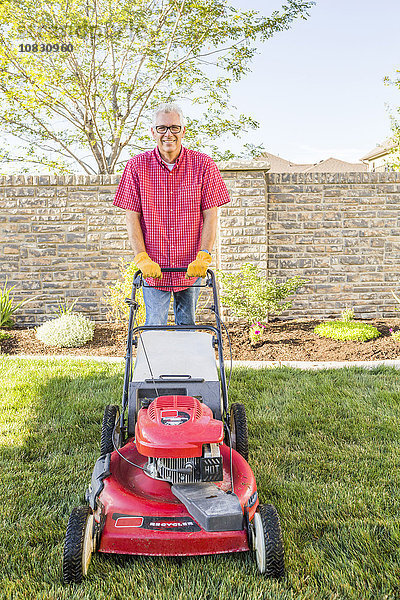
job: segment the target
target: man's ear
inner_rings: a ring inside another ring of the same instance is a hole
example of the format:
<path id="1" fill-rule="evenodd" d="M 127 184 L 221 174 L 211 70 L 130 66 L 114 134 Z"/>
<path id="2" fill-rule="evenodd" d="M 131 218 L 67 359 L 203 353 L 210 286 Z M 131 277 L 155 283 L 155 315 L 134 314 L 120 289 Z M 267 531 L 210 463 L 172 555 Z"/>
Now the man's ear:
<path id="1" fill-rule="evenodd" d="M 182 135 L 182 139 L 184 136 L 186 131 L 186 127 L 184 127 L 183 130 Z"/>
<path id="2" fill-rule="evenodd" d="M 154 128 L 152 126 L 151 128 L 151 133 L 154 140 L 157 140 Z"/>

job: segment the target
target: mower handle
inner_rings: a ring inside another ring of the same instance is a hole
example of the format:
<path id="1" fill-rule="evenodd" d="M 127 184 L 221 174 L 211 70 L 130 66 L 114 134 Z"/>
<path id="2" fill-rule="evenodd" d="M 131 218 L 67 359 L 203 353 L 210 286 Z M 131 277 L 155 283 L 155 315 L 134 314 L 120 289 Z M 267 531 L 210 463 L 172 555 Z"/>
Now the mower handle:
<path id="1" fill-rule="evenodd" d="M 161 271 L 162 272 L 166 273 L 177 272 L 186 273 L 187 269 L 187 267 L 169 267 L 163 268 L 162 266 Z"/>
<path id="2" fill-rule="evenodd" d="M 144 287 L 150 287 L 143 284 L 144 278 L 141 270 L 135 271 L 134 280 L 134 286 L 139 287 L 143 286 Z M 180 273 L 187 273 L 187 267 L 162 267 L 161 270 L 162 273 L 171 273 L 175 272 Z M 203 288 L 206 287 L 211 287 L 210 281 L 208 278 L 205 284 L 193 285 L 190 287 L 199 287 Z M 167 289 L 170 289 L 170 285 L 167 286 L 162 286 L 161 281 L 159 285 L 157 282 L 157 288 L 161 289 L 164 287 Z M 213 272 L 209 269 L 207 269 L 206 276 L 210 277 L 214 276 Z"/>
<path id="3" fill-rule="evenodd" d="M 211 287 L 213 291 L 213 299 L 214 303 L 211 308 L 215 314 L 216 320 L 216 328 L 209 326 L 201 326 L 199 327 L 212 329 L 217 335 L 217 344 L 220 369 L 221 383 L 223 402 L 223 414 L 228 415 L 228 399 L 222 345 L 222 333 L 221 322 L 218 303 L 218 296 L 215 275 L 211 269 L 206 269 L 207 279 L 205 285 L 194 285 L 191 287 Z M 128 395 L 131 370 L 132 334 L 133 334 L 134 312 L 138 306 L 135 297 L 136 289 L 140 288 L 143 284 L 142 272 L 139 270 L 135 272 L 133 281 L 131 298 L 126 301 L 130 306 L 128 333 L 125 369 L 123 400 L 122 404 L 123 410 L 121 417 L 121 424 L 123 427 L 123 417 L 125 409 L 128 403 Z M 161 269 L 161 272 L 169 273 L 174 272 L 186 273 L 188 267 L 166 267 Z M 167 326 L 156 328 L 171 330 L 186 329 L 187 326 Z M 157 326 L 140 326 L 140 330 L 152 329 Z M 157 284 L 157 288 L 163 287 Z M 197 329 L 196 325 L 193 329 Z"/>

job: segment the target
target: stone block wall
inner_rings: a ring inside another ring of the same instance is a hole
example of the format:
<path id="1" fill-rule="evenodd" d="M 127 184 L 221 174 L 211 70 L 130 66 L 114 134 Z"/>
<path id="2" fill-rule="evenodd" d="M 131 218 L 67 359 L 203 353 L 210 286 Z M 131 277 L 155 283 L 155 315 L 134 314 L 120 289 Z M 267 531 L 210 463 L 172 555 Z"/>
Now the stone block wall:
<path id="1" fill-rule="evenodd" d="M 396 305 L 390 290 L 399 292 L 400 260 L 400 173 L 282 174 L 268 174 L 266 161 L 238 162 L 220 163 L 220 169 L 231 195 L 231 203 L 220 208 L 217 240 L 212 267 L 234 272 L 246 261 L 256 263 L 267 274 L 281 279 L 299 275 L 309 280 L 309 285 L 296 295 L 292 311 L 281 316 L 288 318 L 337 316 L 345 306 L 354 307 L 357 316 L 366 318 L 392 316 Z M 15 301 L 39 296 L 18 311 L 18 324 L 39 324 L 54 314 L 58 300 L 77 301 L 76 308 L 98 320 L 106 320 L 107 307 L 101 300 L 105 287 L 117 278 L 120 259 L 131 260 L 132 256 L 127 237 L 124 210 L 113 207 L 112 202 L 120 176 L 25 176 L 0 176 L 0 284 L 15 285 Z"/>
<path id="2" fill-rule="evenodd" d="M 268 276 L 289 277 L 299 274 L 310 281 L 304 292 L 297 295 L 291 317 L 317 317 L 338 316 L 346 306 L 354 308 L 356 316 L 366 318 L 376 318 L 396 315 L 395 308 L 397 304 L 390 290 L 400 291 L 400 173 L 393 172 L 381 173 L 360 173 L 267 174 Z"/>
<path id="3" fill-rule="evenodd" d="M 106 284 L 111 283 L 117 276 L 120 256 L 129 256 L 127 235 L 122 210 L 119 215 L 112 204 L 119 176 L 12 176 L 0 178 L 1 228 L 0 244 L 1 250 L 1 281 L 7 276 L 9 285 L 15 285 L 15 298 L 20 299 L 38 296 L 36 300 L 27 304 L 18 311 L 18 322 L 37 324 L 54 314 L 59 298 L 70 303 L 78 298 L 76 308 L 100 320 L 105 320 L 107 306 L 100 301 Z"/>

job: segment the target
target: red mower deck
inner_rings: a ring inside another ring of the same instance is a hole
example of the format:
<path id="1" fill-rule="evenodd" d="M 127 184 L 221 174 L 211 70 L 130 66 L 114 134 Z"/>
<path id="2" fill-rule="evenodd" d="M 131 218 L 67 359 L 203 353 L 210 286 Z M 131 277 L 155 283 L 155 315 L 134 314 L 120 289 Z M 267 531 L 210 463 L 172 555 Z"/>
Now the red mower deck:
<path id="1" fill-rule="evenodd" d="M 111 468 L 112 476 L 104 480 L 104 488 L 99 497 L 100 501 L 104 508 L 106 519 L 98 552 L 146 555 L 196 555 L 246 551 L 249 550 L 247 531 L 208 532 L 203 530 L 190 515 L 183 504 L 172 494 L 170 483 L 152 479 L 142 471 L 124 462 L 115 451 L 111 458 Z M 232 450 L 234 486 L 234 491 L 237 496 L 243 509 L 257 490 L 254 476 L 248 464 L 236 451 Z M 223 482 L 216 482 L 217 486 L 228 492 L 231 488 L 229 461 L 229 448 L 224 445 L 220 447 L 223 460 Z M 120 452 L 131 461 L 141 465 L 145 464 L 145 457 L 139 454 L 133 442 L 129 442 Z M 258 498 L 249 509 L 249 516 L 251 521 L 258 505 Z M 100 521 L 100 511 L 94 514 L 96 520 Z"/>

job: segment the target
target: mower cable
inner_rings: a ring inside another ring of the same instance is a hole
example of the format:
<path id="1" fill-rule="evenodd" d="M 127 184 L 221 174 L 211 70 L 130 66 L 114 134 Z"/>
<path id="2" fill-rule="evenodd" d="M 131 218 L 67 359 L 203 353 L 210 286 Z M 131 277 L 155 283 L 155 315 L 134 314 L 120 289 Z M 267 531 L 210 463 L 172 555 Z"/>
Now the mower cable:
<path id="1" fill-rule="evenodd" d="M 146 468 L 140 465 L 134 463 L 122 455 L 116 445 L 114 439 L 114 435 L 116 428 L 119 424 L 120 423 L 116 423 L 113 430 L 112 439 L 113 446 L 114 448 L 118 454 L 124 461 L 133 466 L 143 470 L 145 472 L 147 472 Z"/>
<path id="2" fill-rule="evenodd" d="M 156 384 L 153 373 L 151 367 L 148 357 L 147 353 L 143 340 L 143 339 L 141 334 L 139 330 L 139 335 L 142 345 L 146 359 L 147 364 L 150 372 L 151 378 L 153 382 L 156 394 L 157 394 L 158 397 L 160 395 L 158 390 Z"/>
<path id="3" fill-rule="evenodd" d="M 159 394 L 155 381 L 154 377 L 149 360 L 143 339 L 141 333 L 140 328 L 138 331 L 139 337 L 141 341 L 147 363 L 157 396 L 159 396 Z M 133 319 L 134 325 L 135 323 L 138 328 L 139 326 L 138 322 L 136 316 L 139 307 L 139 304 L 135 310 L 135 311 Z M 132 375 L 132 360 L 131 362 L 131 377 Z"/>
<path id="4" fill-rule="evenodd" d="M 230 493 L 234 494 L 234 490 L 233 471 L 232 450 L 232 441 L 231 434 L 228 423 L 225 421 L 226 430 L 228 434 L 229 438 L 230 456 L 230 466 L 231 486 L 231 491 Z"/>
<path id="5" fill-rule="evenodd" d="M 229 333 L 225 324 L 219 316 L 213 306 L 209 307 L 209 308 L 215 315 L 217 321 L 219 321 L 219 325 L 224 327 L 226 332 L 229 345 L 230 357 L 230 369 L 228 382 L 227 387 L 227 392 L 228 394 L 231 380 L 233 364 L 232 357 L 232 351 L 230 337 Z"/>
<path id="6" fill-rule="evenodd" d="M 114 449 L 116 450 L 118 454 L 124 461 L 133 466 L 142 469 L 145 473 L 149 473 L 148 472 L 147 468 L 132 462 L 121 454 L 115 443 L 114 435 L 117 427 L 120 424 L 117 422 L 114 427 L 112 435 L 112 441 Z M 170 467 L 163 465 L 164 470 L 172 471 L 177 473 L 189 475 L 193 473 L 193 467 L 191 464 L 189 468 L 179 469 Z M 163 480 L 162 478 L 156 477 L 154 478 L 157 479 Z"/>

